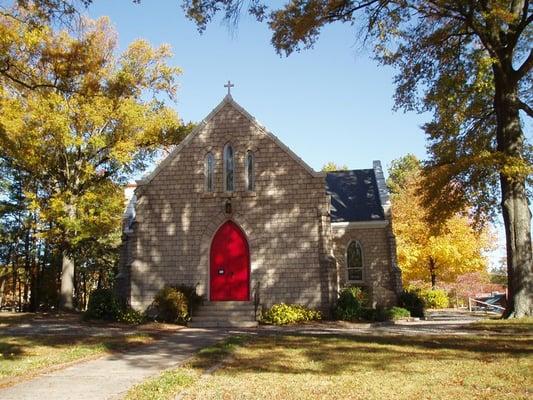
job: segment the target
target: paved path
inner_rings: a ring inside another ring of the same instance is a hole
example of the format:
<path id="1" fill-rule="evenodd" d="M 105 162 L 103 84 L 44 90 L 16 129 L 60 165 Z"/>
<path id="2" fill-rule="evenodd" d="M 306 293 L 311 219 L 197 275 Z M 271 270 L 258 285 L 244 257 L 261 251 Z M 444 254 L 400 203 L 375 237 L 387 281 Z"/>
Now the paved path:
<path id="1" fill-rule="evenodd" d="M 204 347 L 209 346 L 225 338 L 227 333 L 220 330 L 190 329 L 186 328 L 159 339 L 154 345 L 142 346 L 128 352 L 115 354 L 91 361 L 79 363 L 61 370 L 55 371 L 5 389 L 0 389 L 0 399 L 5 400 L 84 400 L 117 399 L 122 398 L 129 388 L 140 381 L 165 369 L 177 366 L 198 350 Z"/>

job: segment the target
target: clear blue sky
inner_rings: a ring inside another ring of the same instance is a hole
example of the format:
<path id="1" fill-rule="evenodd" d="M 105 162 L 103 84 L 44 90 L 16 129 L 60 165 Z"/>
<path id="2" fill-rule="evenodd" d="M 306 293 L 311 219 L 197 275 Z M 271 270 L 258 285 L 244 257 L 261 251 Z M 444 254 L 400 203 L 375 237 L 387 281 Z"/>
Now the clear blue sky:
<path id="1" fill-rule="evenodd" d="M 182 68 L 183 72 L 179 79 L 180 88 L 177 103 L 173 104 L 183 120 L 199 122 L 220 102 L 226 93 L 224 84 L 229 78 L 235 85 L 232 91 L 233 98 L 317 171 L 328 161 L 345 164 L 350 168 L 371 168 L 373 159 L 381 160 L 385 171 L 393 160 L 411 152 L 423 160 L 426 156 L 424 134 L 420 127 L 431 116 L 392 111 L 394 90 L 393 79 L 394 72 L 391 68 L 379 66 L 371 58 L 371 49 L 361 49 L 354 26 L 337 24 L 324 30 L 315 48 L 283 58 L 276 54 L 270 43 L 270 33 L 267 27 L 244 14 L 236 30 L 230 30 L 218 21 L 211 23 L 203 35 L 199 34 L 194 24 L 185 18 L 179 0 L 143 0 L 140 5 L 133 4 L 131 0 L 96 0 L 88 11 L 91 18 L 106 15 L 110 17 L 119 34 L 119 44 L 122 49 L 137 38 L 145 38 L 153 45 L 169 43 L 175 54 L 171 63 Z M 503 254 L 501 248 L 490 256 L 493 266 Z"/>
<path id="2" fill-rule="evenodd" d="M 414 113 L 392 112 L 393 72 L 390 68 L 380 67 L 370 57 L 370 51 L 361 50 L 353 27 L 338 25 L 326 29 L 314 49 L 282 58 L 276 54 L 270 43 L 270 34 L 266 26 L 244 15 L 235 31 L 218 22 L 211 23 L 203 35 L 199 34 L 194 24 L 185 18 L 178 0 L 143 1 L 139 6 L 128 0 L 112 1 L 98 0 L 88 10 L 92 17 L 109 15 L 119 34 L 119 44 L 123 48 L 136 38 L 145 38 L 154 45 L 169 43 L 175 53 L 171 63 L 182 68 L 184 73 L 179 79 L 180 86 L 178 102 L 174 106 L 185 121 L 200 121 L 221 101 L 227 90 L 222 86 L 229 78 L 235 85 L 232 91 L 234 99 L 316 170 L 329 160 L 354 168 L 370 168 L 374 159 L 380 159 L 386 169 L 391 160 L 410 152 L 425 158 L 424 135 L 419 126 L 427 119 Z"/>

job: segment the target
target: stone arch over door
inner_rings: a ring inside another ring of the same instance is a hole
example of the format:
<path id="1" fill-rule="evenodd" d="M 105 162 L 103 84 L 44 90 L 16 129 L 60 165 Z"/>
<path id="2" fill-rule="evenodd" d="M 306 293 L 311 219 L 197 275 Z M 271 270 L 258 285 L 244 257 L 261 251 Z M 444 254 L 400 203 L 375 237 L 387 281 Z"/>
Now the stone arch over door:
<path id="1" fill-rule="evenodd" d="M 210 301 L 248 301 L 250 298 L 250 255 L 248 241 L 245 234 L 237 224 L 230 219 L 221 225 L 216 232 L 211 242 L 210 252 L 209 285 L 209 297 Z"/>

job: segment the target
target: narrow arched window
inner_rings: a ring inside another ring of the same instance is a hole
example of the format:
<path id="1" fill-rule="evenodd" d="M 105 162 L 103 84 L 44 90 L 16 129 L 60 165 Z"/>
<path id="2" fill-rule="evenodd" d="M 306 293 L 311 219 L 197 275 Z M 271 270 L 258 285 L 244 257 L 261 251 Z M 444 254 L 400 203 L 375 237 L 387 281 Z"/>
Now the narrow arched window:
<path id="1" fill-rule="evenodd" d="M 224 149 L 224 187 L 225 191 L 230 192 L 234 191 L 234 153 L 233 149 L 231 145 L 227 144 Z"/>
<path id="2" fill-rule="evenodd" d="M 347 253 L 346 258 L 347 265 L 348 281 L 363 281 L 363 260 L 362 247 L 358 241 L 351 241 L 347 249 Z"/>
<path id="3" fill-rule="evenodd" d="M 246 186 L 246 190 L 249 191 L 254 191 L 255 189 L 255 180 L 254 173 L 255 175 L 254 157 L 253 153 L 251 151 L 247 151 L 245 161 L 245 170 Z"/>
<path id="4" fill-rule="evenodd" d="M 204 162 L 205 187 L 206 192 L 213 192 L 214 190 L 214 158 L 213 154 L 209 152 L 206 156 Z"/>

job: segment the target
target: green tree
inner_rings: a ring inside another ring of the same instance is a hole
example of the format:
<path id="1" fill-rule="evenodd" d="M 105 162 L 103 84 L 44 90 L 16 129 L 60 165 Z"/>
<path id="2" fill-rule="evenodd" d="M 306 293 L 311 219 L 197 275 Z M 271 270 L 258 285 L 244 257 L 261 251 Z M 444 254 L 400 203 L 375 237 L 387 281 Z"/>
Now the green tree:
<path id="1" fill-rule="evenodd" d="M 387 186 L 391 195 L 394 195 L 399 193 L 407 187 L 407 181 L 412 178 L 413 175 L 420 173 L 422 169 L 422 165 L 419 159 L 414 154 L 407 154 L 407 155 L 392 161 L 388 171 Z"/>
<path id="2" fill-rule="evenodd" d="M 330 161 L 323 165 L 322 169 L 320 170 L 323 172 L 327 172 L 344 171 L 348 170 L 348 166 L 346 165 L 339 165 L 335 163 Z"/>
<path id="3" fill-rule="evenodd" d="M 0 32 L 9 33 L 9 39 L 0 39 L 0 51 L 5 60 L 20 54 L 23 64 L 15 69 L 28 71 L 23 75 L 40 84 L 29 85 L 5 74 L 0 74 L 0 155 L 11 160 L 14 168 L 30 175 L 38 190 L 27 194 L 31 208 L 36 212 L 43 225 L 50 228 L 41 234 L 51 243 L 59 247 L 63 254 L 62 280 L 62 306 L 72 308 L 74 256 L 80 245 L 93 238 L 115 234 L 120 225 L 123 204 L 121 185 L 133 174 L 147 165 L 161 146 L 178 142 L 189 131 L 189 126 L 183 125 L 174 111 L 164 105 L 164 98 L 173 99 L 176 91 L 176 78 L 180 70 L 165 63 L 171 55 L 168 46 L 153 48 L 143 40 L 134 41 L 122 55 L 116 57 L 116 35 L 106 18 L 80 21 L 71 33 L 66 30 L 56 31 L 46 24 L 34 25 L 24 18 L 16 18 L 11 15 L 0 15 Z M 28 10 L 15 11 L 23 16 Z"/>
<path id="4" fill-rule="evenodd" d="M 433 120 L 424 126 L 430 142 L 429 183 L 426 201 L 437 204 L 443 215 L 452 215 L 469 203 L 474 204 L 480 216 L 490 216 L 499 201 L 505 225 L 509 279 L 509 300 L 506 316 L 533 316 L 533 266 L 531 239 L 531 217 L 525 185 L 532 172 L 531 146 L 523 132 L 520 115 L 533 117 L 531 98 L 533 56 L 531 24 L 533 17 L 528 0 L 370 0 L 366 1 L 290 0 L 279 8 L 271 10 L 260 0 L 251 0 L 247 10 L 261 21 L 266 21 L 273 31 L 272 42 L 278 53 L 288 55 L 294 51 L 312 47 L 324 26 L 335 22 L 351 24 L 360 28 L 358 33 L 374 46 L 376 58 L 383 64 L 397 67 L 395 103 L 398 109 L 433 112 Z M 244 4 L 244 0 L 188 0 L 183 3 L 187 14 L 202 31 L 219 11 L 226 21 L 234 21 Z"/>

